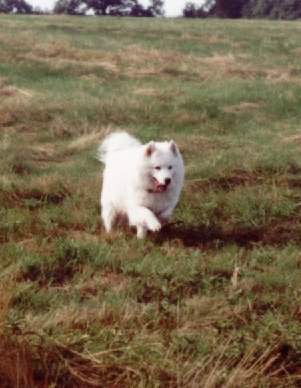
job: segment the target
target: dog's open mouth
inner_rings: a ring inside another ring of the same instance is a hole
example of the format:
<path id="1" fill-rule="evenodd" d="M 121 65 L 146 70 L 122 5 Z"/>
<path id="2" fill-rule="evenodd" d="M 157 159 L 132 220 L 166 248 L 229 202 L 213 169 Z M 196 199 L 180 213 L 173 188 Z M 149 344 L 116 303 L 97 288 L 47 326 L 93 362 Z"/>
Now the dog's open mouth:
<path id="1" fill-rule="evenodd" d="M 153 179 L 153 187 L 155 192 L 163 192 L 167 190 L 168 185 L 166 184 L 161 184 L 154 176 Z"/>

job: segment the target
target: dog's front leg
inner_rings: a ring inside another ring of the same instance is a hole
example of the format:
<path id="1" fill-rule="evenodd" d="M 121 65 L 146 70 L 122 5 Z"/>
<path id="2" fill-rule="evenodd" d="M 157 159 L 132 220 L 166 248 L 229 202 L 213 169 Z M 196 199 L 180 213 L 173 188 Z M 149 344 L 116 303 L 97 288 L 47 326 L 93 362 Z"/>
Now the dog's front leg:
<path id="1" fill-rule="evenodd" d="M 137 225 L 137 238 L 142 239 L 144 239 L 146 236 L 147 232 L 147 228 L 141 225 Z"/>
<path id="2" fill-rule="evenodd" d="M 132 226 L 136 226 L 137 230 L 137 237 L 139 238 L 143 238 L 146 236 L 147 230 L 149 230 L 155 232 L 160 230 L 161 228 L 161 224 L 157 218 L 152 211 L 144 207 L 140 206 L 135 206 L 137 207 L 131 207 L 128 212 L 129 216 L 129 221 Z"/>

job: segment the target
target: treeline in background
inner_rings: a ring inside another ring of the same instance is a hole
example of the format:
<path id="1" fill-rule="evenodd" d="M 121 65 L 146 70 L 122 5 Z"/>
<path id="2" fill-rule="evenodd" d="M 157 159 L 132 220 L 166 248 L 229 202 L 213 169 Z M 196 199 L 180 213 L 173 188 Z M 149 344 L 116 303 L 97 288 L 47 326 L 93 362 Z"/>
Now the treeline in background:
<path id="1" fill-rule="evenodd" d="M 54 6 L 53 10 L 49 10 L 45 11 L 38 7 L 33 7 L 25 0 L 0 0 L 0 13 L 29 14 L 42 14 L 49 13 L 62 14 L 77 15 L 81 16 L 88 15 L 107 16 L 105 15 L 116 16 L 124 16 L 147 17 L 163 16 L 164 12 L 164 0 L 150 0 L 150 5 L 145 7 L 137 0 L 57 0 Z"/>
<path id="2" fill-rule="evenodd" d="M 33 7 L 25 0 L 0 0 L 0 13 L 40 14 L 48 13 L 78 15 L 117 16 L 151 17 L 164 16 L 164 0 L 150 0 L 149 6 L 144 6 L 137 0 L 57 0 L 53 9 L 45 11 L 37 7 Z M 186 18 L 250 18 L 281 19 L 292 20 L 301 18 L 301 0 L 206 0 L 201 6 L 193 2 L 187 2 L 181 15 Z"/>
<path id="3" fill-rule="evenodd" d="M 301 0 L 207 0 L 201 7 L 192 2 L 187 2 L 183 11 L 183 16 L 187 18 L 206 18 L 210 17 L 217 18 L 245 18 L 250 19 L 254 18 L 277 19 L 281 19 L 292 20 L 301 18 Z"/>

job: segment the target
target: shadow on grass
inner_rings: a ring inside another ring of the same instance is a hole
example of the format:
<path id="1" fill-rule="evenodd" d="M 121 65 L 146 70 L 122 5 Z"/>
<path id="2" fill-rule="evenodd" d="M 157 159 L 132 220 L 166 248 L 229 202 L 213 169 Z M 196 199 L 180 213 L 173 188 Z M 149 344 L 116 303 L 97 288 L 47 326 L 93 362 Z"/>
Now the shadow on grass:
<path id="1" fill-rule="evenodd" d="M 242 247 L 251 248 L 255 245 L 283 245 L 289 243 L 293 243 L 297 245 L 301 245 L 301 226 L 293 222 L 281 222 L 280 219 L 277 223 L 254 227 L 245 228 L 241 227 L 234 227 L 228 230 L 223 229 L 222 227 L 216 226 L 209 227 L 201 224 L 197 226 L 191 225 L 185 225 L 182 223 L 173 223 L 166 225 L 158 235 L 154 239 L 154 243 L 161 244 L 165 241 L 177 241 L 187 247 L 199 247 L 205 249 L 210 249 L 222 246 L 231 245 L 237 245 Z"/>

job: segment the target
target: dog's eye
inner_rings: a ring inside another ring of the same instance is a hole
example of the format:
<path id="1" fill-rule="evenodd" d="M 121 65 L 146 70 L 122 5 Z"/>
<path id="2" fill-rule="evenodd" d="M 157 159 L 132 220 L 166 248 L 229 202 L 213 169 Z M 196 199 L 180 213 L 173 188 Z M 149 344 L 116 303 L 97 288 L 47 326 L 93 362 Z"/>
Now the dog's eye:
<path id="1" fill-rule="evenodd" d="M 172 168 L 172 166 L 168 166 L 168 169 L 171 170 Z"/>
<path id="2" fill-rule="evenodd" d="M 155 169 L 157 170 L 161 170 L 161 167 L 160 166 L 156 166 Z"/>

